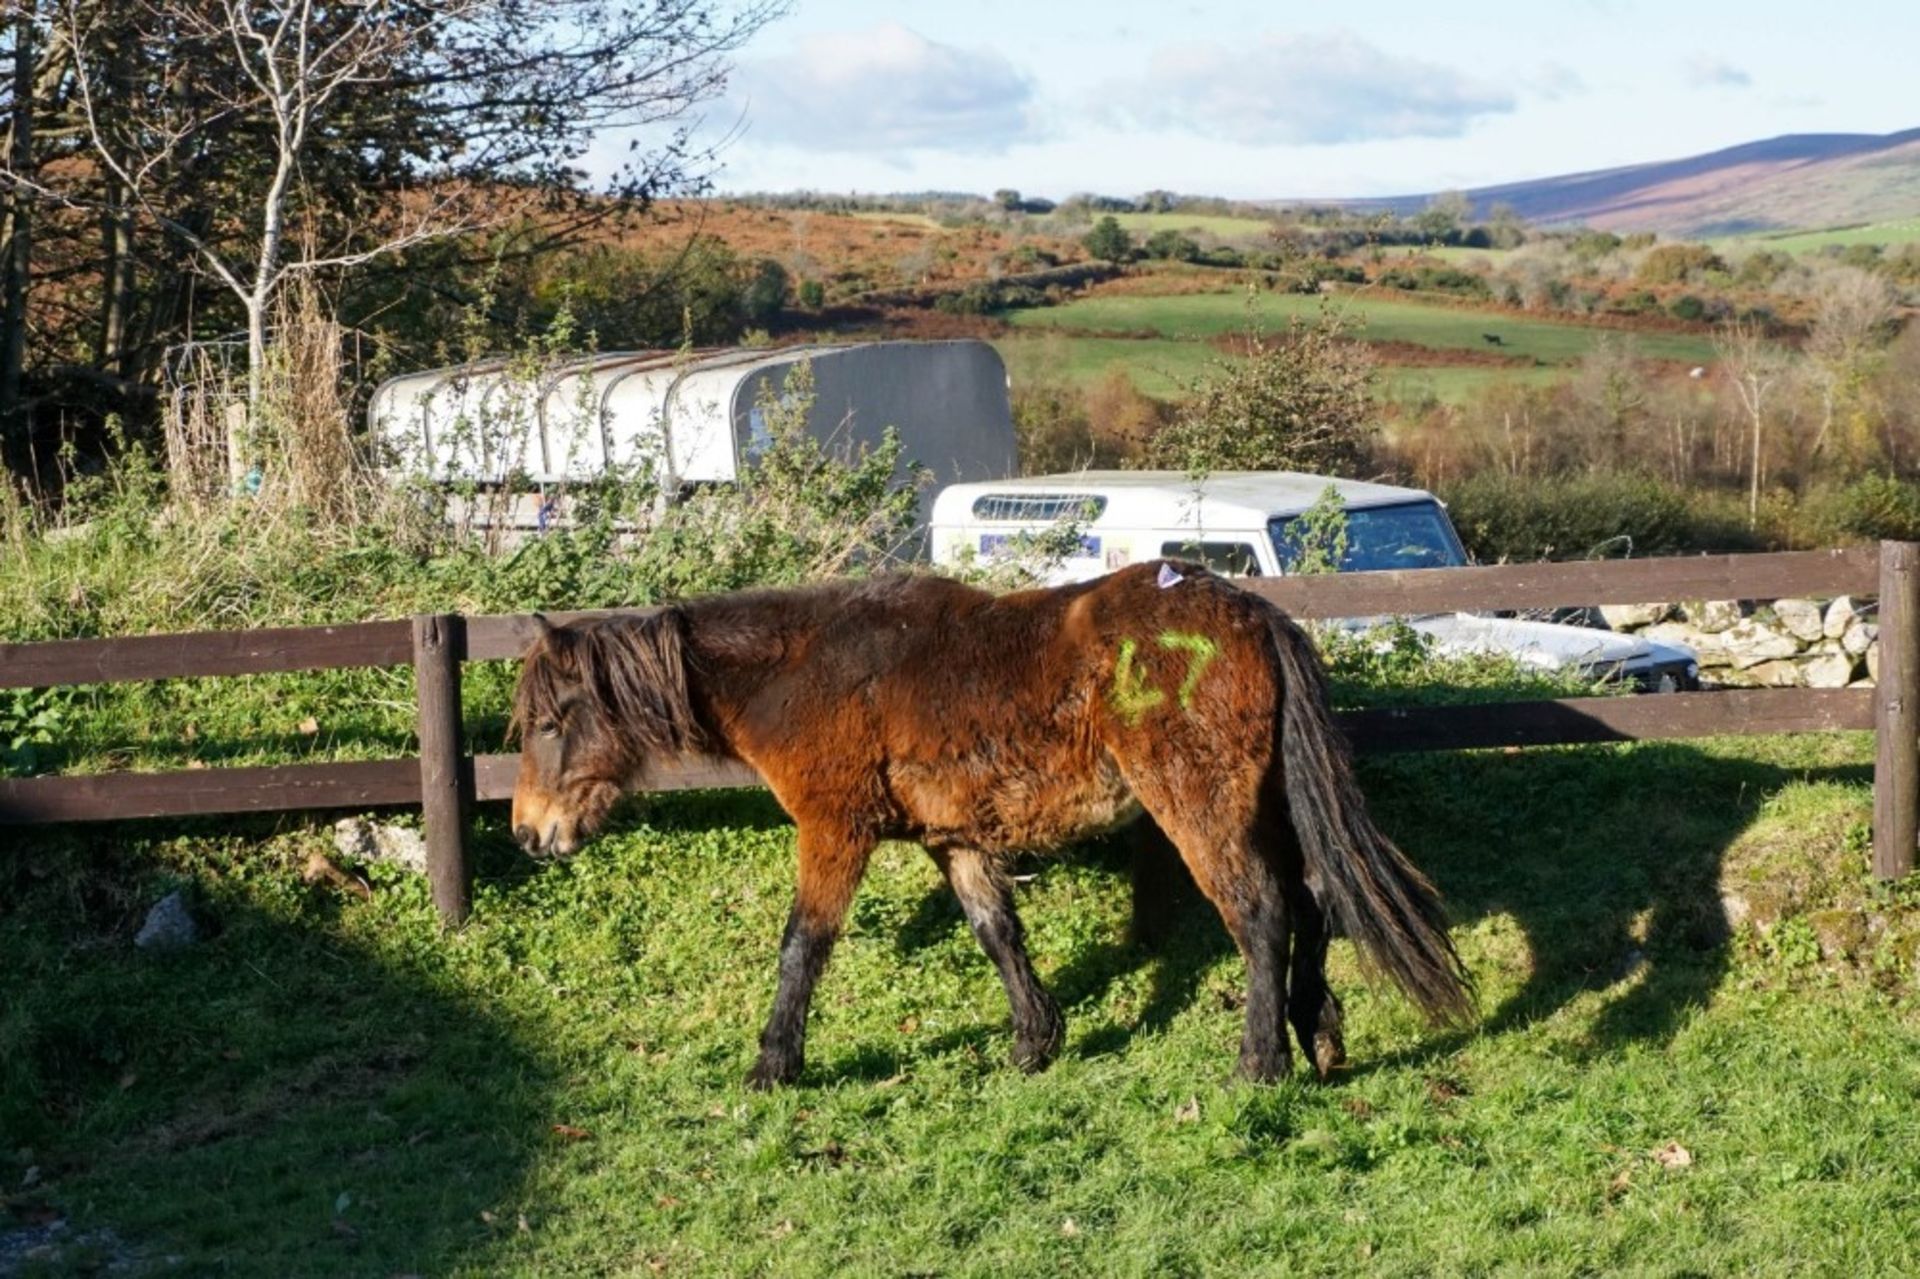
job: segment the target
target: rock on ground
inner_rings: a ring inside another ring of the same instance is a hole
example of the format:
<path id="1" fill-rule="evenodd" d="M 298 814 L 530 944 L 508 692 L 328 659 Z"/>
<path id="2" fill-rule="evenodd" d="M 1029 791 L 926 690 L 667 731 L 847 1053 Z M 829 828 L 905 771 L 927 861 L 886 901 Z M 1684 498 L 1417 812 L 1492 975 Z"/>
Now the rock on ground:
<path id="1" fill-rule="evenodd" d="M 181 891 L 177 890 L 163 898 L 151 908 L 133 943 L 141 949 L 166 950 L 181 948 L 199 940 L 200 933 Z"/>
<path id="2" fill-rule="evenodd" d="M 362 862 L 384 862 L 396 865 L 417 874 L 426 874 L 426 849 L 423 837 L 418 831 L 405 827 L 377 823 L 365 817 L 349 817 L 336 822 L 334 829 L 334 846 L 343 857 Z"/>

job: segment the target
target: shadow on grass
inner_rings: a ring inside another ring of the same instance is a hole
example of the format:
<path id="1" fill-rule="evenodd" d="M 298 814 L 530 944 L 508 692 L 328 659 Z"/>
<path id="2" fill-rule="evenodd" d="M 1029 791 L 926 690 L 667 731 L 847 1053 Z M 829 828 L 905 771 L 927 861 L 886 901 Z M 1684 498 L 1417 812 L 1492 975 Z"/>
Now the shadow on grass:
<path id="1" fill-rule="evenodd" d="M 1466 1031 L 1430 1034 L 1415 1055 L 1449 1051 L 1472 1035 L 1521 1027 L 1554 1014 L 1584 992 L 1623 987 L 1587 1030 L 1586 1041 L 1598 1053 L 1635 1040 L 1665 1042 L 1711 997 L 1727 971 L 1731 928 L 1720 896 L 1722 859 L 1770 795 L 1794 781 L 1871 781 L 1869 765 L 1793 767 L 1717 754 L 1683 743 L 1659 743 L 1624 750 L 1602 749 L 1399 756 L 1364 761 L 1362 781 L 1378 821 L 1440 887 L 1456 927 L 1493 915 L 1509 916 L 1524 936 L 1531 965 L 1525 984 Z M 1098 1003 L 1119 976 L 1150 966 L 1151 990 L 1136 1018 L 1095 1026 L 1070 1050 L 1095 1055 L 1122 1050 L 1137 1036 L 1162 1030 L 1200 995 L 1206 973 L 1233 949 L 1213 907 L 1198 893 L 1157 831 L 1104 842 L 1093 855 L 1122 875 L 1135 855 L 1136 935 L 1081 950 L 1048 980 L 1067 1009 Z M 959 913 L 944 889 L 932 891 L 898 942 L 905 953 L 945 936 Z"/>
<path id="2" fill-rule="evenodd" d="M 458 995 L 422 889 L 375 923 L 384 933 L 341 926 L 339 898 L 302 887 L 286 866 L 258 867 L 193 847 L 243 849 L 236 823 L 172 826 L 168 846 L 132 826 L 36 835 L 0 863 L 0 968 L 9 974 L 0 1031 L 0 1178 L 23 1190 L 1 1201 L 0 1233 L 71 1215 L 70 1241 L 46 1262 L 60 1272 L 97 1265 L 174 1273 L 323 1274 L 445 1273 L 487 1252 L 499 1232 L 514 1230 L 513 1202 L 531 1165 L 552 1142 L 549 1065 L 497 1011 Z M 208 936 L 166 954 L 132 946 L 147 905 L 169 887 L 162 862 L 187 884 Z"/>

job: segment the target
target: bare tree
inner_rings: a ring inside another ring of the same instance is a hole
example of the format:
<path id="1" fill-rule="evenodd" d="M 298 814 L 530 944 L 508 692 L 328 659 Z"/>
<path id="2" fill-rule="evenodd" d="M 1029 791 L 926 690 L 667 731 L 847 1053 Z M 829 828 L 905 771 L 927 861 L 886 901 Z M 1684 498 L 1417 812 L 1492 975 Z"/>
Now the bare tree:
<path id="1" fill-rule="evenodd" d="M 1816 456 L 1828 442 L 1841 406 L 1859 406 L 1897 314 L 1897 297 L 1890 283 L 1878 274 L 1840 265 L 1820 273 L 1813 282 L 1814 315 L 1805 348 L 1821 398 L 1822 420 L 1812 451 Z M 1841 448 L 1859 451 L 1868 432 L 1848 431 Z"/>
<path id="2" fill-rule="evenodd" d="M 1761 322 L 1740 317 L 1724 324 L 1713 338 L 1718 362 L 1749 420 L 1751 433 L 1749 515 L 1750 527 L 1757 526 L 1762 466 L 1764 433 L 1773 393 L 1790 371 L 1789 356 L 1768 338 Z"/>
<path id="3" fill-rule="evenodd" d="M 775 0 L 39 0 L 41 26 L 74 54 L 64 74 L 84 152 L 82 163 L 47 166 L 18 144 L 0 156 L 0 183 L 18 209 L 23 197 L 100 217 L 104 226 L 102 350 L 111 353 L 124 330 L 136 228 L 183 246 L 193 266 L 232 298 L 248 329 L 248 400 L 258 418 L 274 296 L 293 277 L 346 272 L 421 244 L 541 220 L 548 240 L 671 191 L 699 186 L 710 154 L 693 145 L 691 113 L 725 84 L 726 56 L 784 8 Z M 626 160 L 596 195 L 578 164 L 590 148 L 622 130 L 637 130 Z"/>

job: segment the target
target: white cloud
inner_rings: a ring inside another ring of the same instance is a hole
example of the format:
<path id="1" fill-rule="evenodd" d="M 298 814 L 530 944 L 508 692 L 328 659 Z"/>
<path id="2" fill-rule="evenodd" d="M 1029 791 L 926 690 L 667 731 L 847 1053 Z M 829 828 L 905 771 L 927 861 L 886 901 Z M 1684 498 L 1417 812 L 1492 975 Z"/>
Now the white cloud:
<path id="1" fill-rule="evenodd" d="M 1459 136 L 1476 117 L 1513 112 L 1516 104 L 1512 93 L 1473 80 L 1443 65 L 1391 55 L 1349 33 L 1268 35 L 1234 48 L 1212 43 L 1168 47 L 1155 55 L 1142 78 L 1104 86 L 1101 113 L 1122 123 L 1179 130 L 1250 144 L 1334 144 L 1390 138 Z"/>
<path id="2" fill-rule="evenodd" d="M 807 150 L 895 155 L 912 149 L 996 154 L 1034 135 L 1032 81 L 1001 54 L 986 49 L 964 49 L 932 41 L 897 23 L 885 22 L 863 31 L 805 36 L 793 54 L 740 62 L 728 95 L 742 108 L 752 141 L 788 144 Z"/>
<path id="3" fill-rule="evenodd" d="M 1744 88 L 1752 85 L 1752 78 L 1748 72 L 1721 59 L 1702 53 L 1696 53 L 1689 58 L 1685 71 L 1687 82 L 1694 88 Z"/>
<path id="4" fill-rule="evenodd" d="M 1561 62 L 1546 62 L 1528 81 L 1528 87 L 1540 98 L 1550 101 L 1557 101 L 1570 96 L 1587 93 L 1588 89 L 1587 83 L 1577 70 Z"/>

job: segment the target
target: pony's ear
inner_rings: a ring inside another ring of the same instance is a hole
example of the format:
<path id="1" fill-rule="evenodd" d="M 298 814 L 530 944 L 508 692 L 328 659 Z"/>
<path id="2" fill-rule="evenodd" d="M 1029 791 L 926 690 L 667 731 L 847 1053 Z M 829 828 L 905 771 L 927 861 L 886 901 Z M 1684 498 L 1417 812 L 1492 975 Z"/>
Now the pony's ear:
<path id="1" fill-rule="evenodd" d="M 539 638 L 544 639 L 549 638 L 557 628 L 542 613 L 536 612 L 531 615 L 538 630 Z"/>

